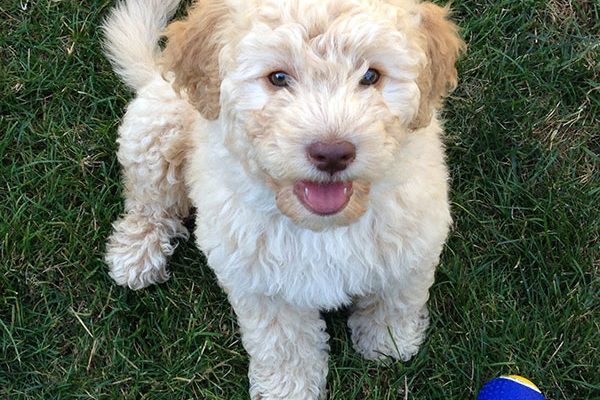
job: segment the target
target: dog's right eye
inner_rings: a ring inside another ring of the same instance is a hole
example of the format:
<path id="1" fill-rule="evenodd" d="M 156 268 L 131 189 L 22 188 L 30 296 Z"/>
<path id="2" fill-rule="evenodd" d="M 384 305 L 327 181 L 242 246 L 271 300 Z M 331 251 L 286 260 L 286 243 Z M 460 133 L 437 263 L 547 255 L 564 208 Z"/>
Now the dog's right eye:
<path id="1" fill-rule="evenodd" d="M 371 68 L 370 67 L 364 75 L 360 82 L 360 84 L 364 86 L 368 86 L 375 85 L 379 80 L 381 76 L 379 71 L 375 69 Z"/>
<path id="2" fill-rule="evenodd" d="M 290 76 L 286 73 L 282 71 L 278 71 L 271 73 L 268 78 L 271 84 L 277 87 L 285 87 L 289 86 L 290 78 Z"/>

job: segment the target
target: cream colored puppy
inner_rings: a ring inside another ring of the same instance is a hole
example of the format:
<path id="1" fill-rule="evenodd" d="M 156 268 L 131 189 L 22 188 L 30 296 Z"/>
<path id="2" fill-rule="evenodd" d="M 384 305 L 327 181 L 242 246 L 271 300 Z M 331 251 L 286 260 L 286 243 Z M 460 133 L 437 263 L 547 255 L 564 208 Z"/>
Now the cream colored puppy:
<path id="1" fill-rule="evenodd" d="M 125 182 L 125 214 L 115 223 L 105 256 L 115 282 L 136 290 L 167 279 L 166 257 L 173 252 L 172 239 L 188 235 L 181 222 L 193 204 L 197 210 L 196 239 L 237 314 L 244 345 L 250 356 L 250 392 L 253 399 L 317 399 L 326 397 L 328 335 L 320 311 L 355 304 L 349 323 L 355 348 L 368 360 L 390 356 L 407 361 L 423 342 L 428 324 L 427 299 L 439 258 L 451 222 L 441 125 L 435 112 L 444 97 L 456 84 L 455 60 L 463 45 L 455 26 L 447 20 L 447 9 L 413 0 L 197 0 L 184 19 L 166 25 L 179 0 L 126 0 L 113 10 L 104 25 L 107 53 L 123 80 L 136 91 L 119 131 L 119 154 Z M 164 50 L 158 46 L 162 33 L 168 38 Z"/>

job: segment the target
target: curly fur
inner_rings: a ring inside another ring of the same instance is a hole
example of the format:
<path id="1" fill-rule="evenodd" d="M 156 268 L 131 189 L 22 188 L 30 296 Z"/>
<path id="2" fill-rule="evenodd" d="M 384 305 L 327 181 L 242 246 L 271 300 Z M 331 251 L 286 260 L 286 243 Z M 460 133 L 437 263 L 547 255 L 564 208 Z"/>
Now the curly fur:
<path id="1" fill-rule="evenodd" d="M 326 395 L 328 337 L 319 311 L 354 304 L 348 324 L 356 350 L 369 360 L 390 356 L 406 361 L 415 354 L 425 337 L 428 324 L 427 302 L 436 267 L 451 222 L 441 125 L 436 114 L 444 96 L 456 85 L 455 59 L 464 46 L 445 8 L 412 0 L 198 0 L 183 19 L 164 26 L 177 1 L 127 0 L 112 12 L 104 25 L 107 51 L 118 73 L 137 93 L 119 130 L 119 156 L 125 182 L 125 211 L 108 242 L 106 260 L 116 283 L 136 289 L 167 280 L 166 259 L 173 251 L 172 239 L 188 235 L 181 222 L 193 204 L 198 210 L 195 237 L 237 314 L 244 345 L 250 356 L 250 394 L 253 399 L 323 399 Z M 353 191 L 346 206 L 333 215 L 319 215 L 303 205 L 293 187 L 299 181 L 328 182 L 352 182 Z M 306 156 L 307 146 L 315 142 L 348 141 L 356 147 L 356 157 L 349 167 L 332 177 L 314 167 Z M 289 88 L 276 88 L 268 82 L 269 73 L 284 70 L 292 77 Z M 382 71 L 382 80 L 369 88 L 358 84 L 368 67 Z M 168 43 L 161 51 L 158 38 L 163 28 Z"/>

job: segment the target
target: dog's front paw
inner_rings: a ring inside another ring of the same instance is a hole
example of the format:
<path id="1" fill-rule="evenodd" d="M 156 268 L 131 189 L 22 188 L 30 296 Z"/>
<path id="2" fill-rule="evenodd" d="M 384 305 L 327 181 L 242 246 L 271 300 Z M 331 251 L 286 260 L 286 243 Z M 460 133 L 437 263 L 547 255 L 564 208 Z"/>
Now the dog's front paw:
<path id="1" fill-rule="evenodd" d="M 388 356 L 404 361 L 407 361 L 418 352 L 419 347 L 425 339 L 429 322 L 428 311 L 426 307 L 408 316 L 393 315 L 381 320 L 375 318 L 371 315 L 358 310 L 349 317 L 348 324 L 352 332 L 352 339 L 355 350 L 368 360 L 380 360 Z"/>
<path id="2" fill-rule="evenodd" d="M 313 370 L 300 369 L 293 372 L 274 369 L 263 369 L 259 371 L 251 365 L 251 370 L 249 375 L 250 383 L 250 396 L 251 400 L 325 400 L 327 397 L 326 380 L 325 380 L 327 368 L 320 365 L 316 362 Z M 324 371 L 320 369 L 323 367 Z"/>
<path id="3" fill-rule="evenodd" d="M 110 269 L 109 274 L 117 284 L 136 290 L 141 289 L 155 283 L 162 283 L 169 279 L 169 274 L 166 268 L 167 258 L 173 253 L 175 246 L 171 245 L 170 240 L 174 237 L 188 237 L 187 231 L 179 221 L 172 220 L 166 221 L 159 221 L 128 215 L 114 223 L 114 231 L 108 242 L 105 260 Z"/>

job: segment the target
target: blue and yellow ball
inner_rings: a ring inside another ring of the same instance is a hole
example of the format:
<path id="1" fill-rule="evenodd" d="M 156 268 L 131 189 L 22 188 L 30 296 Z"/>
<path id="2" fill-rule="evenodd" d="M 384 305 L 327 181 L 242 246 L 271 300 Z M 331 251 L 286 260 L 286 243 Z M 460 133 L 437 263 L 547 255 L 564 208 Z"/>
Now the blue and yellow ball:
<path id="1" fill-rule="evenodd" d="M 485 384 L 479 393 L 477 400 L 545 400 L 545 399 L 538 387 L 527 379 L 517 375 L 508 375 L 506 376 L 501 376 L 490 381 Z"/>

